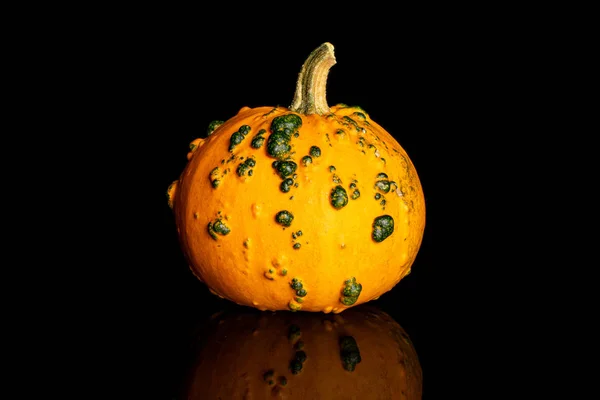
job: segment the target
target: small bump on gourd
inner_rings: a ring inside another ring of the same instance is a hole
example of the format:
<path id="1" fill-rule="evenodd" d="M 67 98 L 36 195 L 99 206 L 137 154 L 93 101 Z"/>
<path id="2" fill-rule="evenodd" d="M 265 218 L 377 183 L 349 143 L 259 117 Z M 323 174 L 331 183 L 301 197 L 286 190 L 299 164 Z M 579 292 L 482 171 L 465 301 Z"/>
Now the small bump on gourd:
<path id="1" fill-rule="evenodd" d="M 254 219 L 257 219 L 261 214 L 262 210 L 262 206 L 261 204 L 253 203 L 251 206 L 251 213 Z"/>
<path id="2" fill-rule="evenodd" d="M 362 290 L 362 285 L 356 281 L 356 277 L 352 277 L 344 282 L 344 286 L 341 292 L 342 295 L 339 300 L 343 305 L 350 306 L 355 304 L 359 297 Z"/>
<path id="3" fill-rule="evenodd" d="M 321 156 L 321 149 L 317 146 L 311 146 L 310 150 L 309 151 L 309 155 L 314 158 L 317 158 Z"/>
<path id="4" fill-rule="evenodd" d="M 189 161 L 192 157 L 194 152 L 205 143 L 205 139 L 201 138 L 196 138 L 196 139 L 189 143 L 189 151 L 186 156 L 188 160 Z"/>
<path id="5" fill-rule="evenodd" d="M 285 227 L 289 227 L 293 221 L 294 217 L 292 213 L 286 210 L 283 210 L 276 213 L 275 217 L 275 221 L 279 224 Z"/>
<path id="6" fill-rule="evenodd" d="M 332 206 L 336 209 L 340 209 L 344 207 L 348 204 L 348 196 L 345 189 L 341 185 L 337 185 L 331 190 L 330 195 L 330 202 Z"/>
<path id="7" fill-rule="evenodd" d="M 219 120 L 214 120 L 210 122 L 207 128 L 207 136 L 208 136 L 212 135 L 217 128 L 222 125 L 225 121 Z"/>
<path id="8" fill-rule="evenodd" d="M 179 181 L 175 180 L 168 186 L 166 194 L 167 196 L 168 206 L 172 209 L 174 205 L 174 200 L 177 188 Z"/>

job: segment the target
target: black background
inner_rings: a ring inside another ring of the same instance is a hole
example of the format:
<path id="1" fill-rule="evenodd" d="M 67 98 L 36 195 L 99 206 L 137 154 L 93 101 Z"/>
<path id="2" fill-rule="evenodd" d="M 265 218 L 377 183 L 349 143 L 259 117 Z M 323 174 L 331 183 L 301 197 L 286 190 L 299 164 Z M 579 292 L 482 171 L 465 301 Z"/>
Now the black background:
<path id="1" fill-rule="evenodd" d="M 210 120 L 231 118 L 241 107 L 288 105 L 292 99 L 297 73 L 310 51 L 327 40 L 334 45 L 338 63 L 329 71 L 327 101 L 361 106 L 407 150 L 421 178 L 426 200 L 427 219 L 423 243 L 410 275 L 376 302 L 410 333 L 423 366 L 425 399 L 539 398 L 544 390 L 556 397 L 561 384 L 570 392 L 565 398 L 589 398 L 573 394 L 593 371 L 573 356 L 589 361 L 589 348 L 576 349 L 586 330 L 577 324 L 594 320 L 584 306 L 593 304 L 596 280 L 585 276 L 593 267 L 593 224 L 583 201 L 594 201 L 595 172 L 594 121 L 595 47 L 591 14 L 584 7 L 568 9 L 563 5 L 513 4 L 382 5 L 373 3 L 207 3 L 179 9 L 160 3 L 72 6 L 26 6 L 8 13 L 3 62 L 6 92 L 4 108 L 5 216 L 6 231 L 3 268 L 5 303 L 5 332 L 13 336 L 5 340 L 10 373 L 22 373 L 23 382 L 6 379 L 24 393 L 36 389 L 62 397 L 116 399 L 174 399 L 187 366 L 192 333 L 207 315 L 229 305 L 213 297 L 189 272 L 178 244 L 165 189 L 182 171 L 189 142 L 204 133 Z M 11 273 L 22 275 L 23 281 L 13 280 Z"/>
<path id="2" fill-rule="evenodd" d="M 290 105 L 297 75 L 308 54 L 325 41 L 334 45 L 337 62 L 328 73 L 327 94 L 328 105 L 343 103 L 360 106 L 399 141 L 414 163 L 424 188 L 427 217 L 424 239 L 411 273 L 374 304 L 390 314 L 409 334 L 420 358 L 424 376 L 424 398 L 488 398 L 488 393 L 498 393 L 496 366 L 502 365 L 507 343 L 496 339 L 499 324 L 505 323 L 510 294 L 497 295 L 511 279 L 498 272 L 507 256 L 505 243 L 498 247 L 506 217 L 498 206 L 497 181 L 502 178 L 493 159 L 506 148 L 502 143 L 515 141 L 520 133 L 511 127 L 529 93 L 527 88 L 514 96 L 515 82 L 527 74 L 527 48 L 507 48 L 506 31 L 488 31 L 485 20 L 465 27 L 425 20 L 397 30 L 379 31 L 373 27 L 362 27 L 360 33 L 334 29 L 327 34 L 308 29 L 283 34 L 248 26 L 215 27 L 141 22 L 115 34 L 108 25 L 88 40 L 90 49 L 79 62 L 84 72 L 82 92 L 93 99 L 82 113 L 94 130 L 94 167 L 88 171 L 88 177 L 94 176 L 106 189 L 95 188 L 84 196 L 102 199 L 102 207 L 110 208 L 110 218 L 96 222 L 107 225 L 90 258 L 99 265 L 92 274 L 96 284 L 80 285 L 79 291 L 99 292 L 88 315 L 107 322 L 99 325 L 110 360 L 108 378 L 120 382 L 123 398 L 174 399 L 185 373 L 193 330 L 209 315 L 229 305 L 211 294 L 190 272 L 177 242 L 176 229 L 166 197 L 166 188 L 183 170 L 190 141 L 203 136 L 209 121 L 233 117 L 241 107 Z"/>

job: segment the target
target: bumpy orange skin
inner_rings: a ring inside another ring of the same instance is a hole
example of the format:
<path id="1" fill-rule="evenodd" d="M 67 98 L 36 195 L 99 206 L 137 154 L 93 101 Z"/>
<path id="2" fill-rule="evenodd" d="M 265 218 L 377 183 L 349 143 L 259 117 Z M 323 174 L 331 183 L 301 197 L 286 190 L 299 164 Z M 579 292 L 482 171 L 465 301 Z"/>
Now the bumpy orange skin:
<path id="1" fill-rule="evenodd" d="M 384 311 L 367 306 L 360 306 L 338 315 L 327 315 L 315 313 L 290 313 L 284 312 L 266 313 L 242 311 L 217 315 L 205 327 L 204 333 L 197 341 L 201 344 L 196 351 L 185 389 L 185 398 L 190 400 L 203 399 L 265 399 L 269 398 L 292 399 L 391 399 L 420 400 L 422 396 L 423 373 L 416 350 L 406 331 Z M 342 354 L 340 343 L 343 337 L 352 337 L 361 360 L 348 369 Z M 306 356 L 301 369 L 291 370 L 290 363 L 296 356 L 296 351 L 303 351 Z"/>
<path id="2" fill-rule="evenodd" d="M 406 152 L 392 136 L 359 108 L 337 105 L 326 115 L 301 115 L 282 107 L 243 108 L 205 139 L 195 139 L 184 172 L 169 188 L 169 203 L 173 208 L 182 248 L 194 273 L 215 294 L 239 304 L 263 310 L 294 310 L 331 312 L 338 313 L 350 307 L 375 299 L 392 288 L 409 273 L 421 245 L 425 224 L 425 205 L 422 187 L 415 168 Z M 295 185 L 286 194 L 280 190 L 282 179 L 272 165 L 276 159 L 267 152 L 267 143 L 273 118 L 296 113 L 303 121 L 290 143 L 292 150 L 288 158 L 297 164 Z M 372 239 L 373 221 L 382 214 L 392 216 L 394 223 L 393 233 L 380 243 Z M 363 288 L 353 304 L 343 303 L 341 294 L 347 280 L 354 278 Z M 346 190 L 349 200 L 341 210 L 334 207 L 330 199 L 331 190 L 339 184 Z M 256 161 L 252 175 L 239 176 L 236 172 L 237 166 L 250 156 Z M 240 143 L 229 151 L 231 135 L 246 124 L 252 129 Z M 230 229 L 227 235 L 210 234 L 207 225 L 219 219 Z M 276 222 L 275 215 L 283 209 L 293 214 L 293 221 L 288 228 Z M 305 166 L 302 161 L 312 146 L 320 147 L 321 155 Z M 376 187 L 380 173 L 385 173 L 392 184 L 388 193 Z M 252 138 L 263 128 L 265 142 L 259 150 L 251 146 Z M 294 278 L 300 281 L 308 294 L 300 298 L 290 284 Z M 360 190 L 360 197 L 352 199 L 354 189 Z M 220 184 L 215 189 L 211 181 L 218 178 Z"/>

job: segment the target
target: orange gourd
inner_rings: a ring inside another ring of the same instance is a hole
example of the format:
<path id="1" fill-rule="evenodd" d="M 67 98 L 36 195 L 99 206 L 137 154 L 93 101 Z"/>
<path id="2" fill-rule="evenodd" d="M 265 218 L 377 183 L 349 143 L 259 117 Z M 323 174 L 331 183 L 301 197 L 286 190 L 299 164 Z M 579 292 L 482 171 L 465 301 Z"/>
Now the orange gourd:
<path id="1" fill-rule="evenodd" d="M 422 398 L 423 373 L 416 350 L 407 332 L 384 311 L 364 304 L 337 315 L 317 313 L 261 312 L 247 308 L 240 308 L 215 315 L 203 328 L 197 339 L 188 376 L 184 379 L 183 398 L 190 400 L 209 399 L 268 399 L 273 398 L 290 399 L 394 399 L 417 400 Z"/>
<path id="2" fill-rule="evenodd" d="M 421 244 L 425 225 L 425 206 L 423 190 L 416 170 L 408 155 L 394 137 L 378 124 L 362 108 L 340 104 L 329 108 L 324 95 L 329 69 L 336 63 L 331 43 L 325 43 L 311 53 L 301 69 L 291 107 L 244 107 L 228 121 L 215 121 L 209 124 L 208 135 L 191 142 L 187 163 L 181 175 L 168 187 L 168 201 L 173 210 L 181 247 L 193 273 L 215 294 L 238 304 L 265 310 L 321 311 L 339 313 L 350 307 L 373 300 L 391 289 L 410 272 Z"/>

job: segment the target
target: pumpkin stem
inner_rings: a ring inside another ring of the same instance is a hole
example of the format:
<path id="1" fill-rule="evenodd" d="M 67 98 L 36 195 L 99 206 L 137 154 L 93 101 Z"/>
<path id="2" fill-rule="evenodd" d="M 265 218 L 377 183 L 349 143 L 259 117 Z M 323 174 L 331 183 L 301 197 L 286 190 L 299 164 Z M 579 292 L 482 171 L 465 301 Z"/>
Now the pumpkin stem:
<path id="1" fill-rule="evenodd" d="M 326 83 L 328 74 L 330 69 L 336 62 L 332 44 L 326 42 L 317 48 L 312 52 L 304 63 L 298 77 L 294 98 L 290 108 L 292 111 L 306 115 L 313 114 L 317 114 L 322 115 L 329 112 L 330 110 L 326 100 Z"/>

